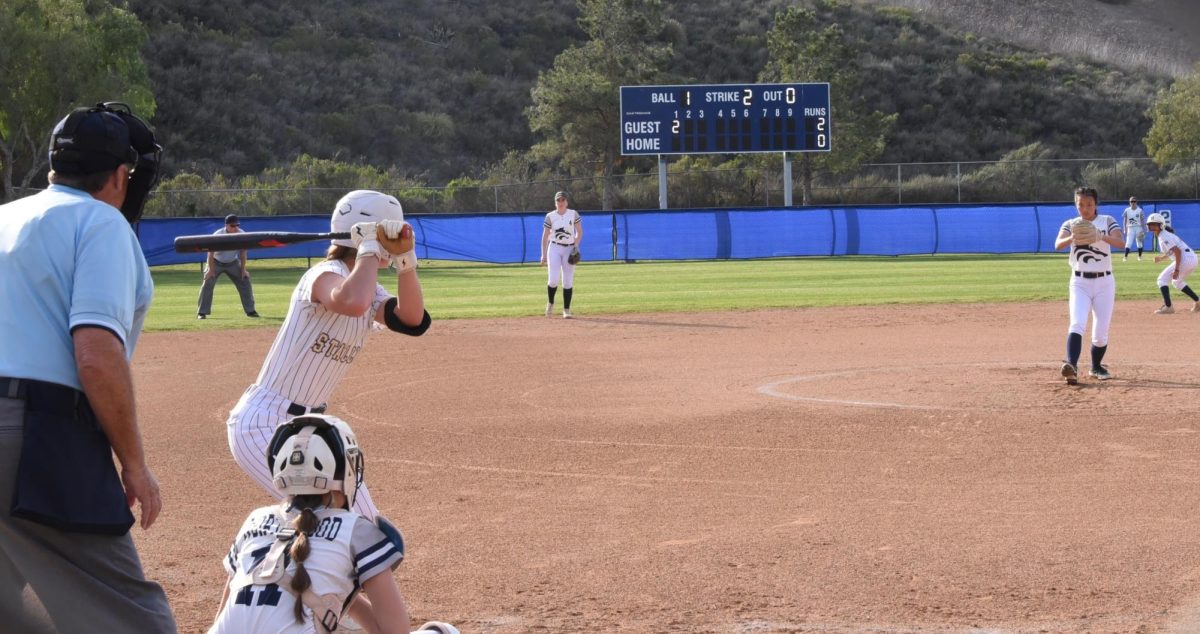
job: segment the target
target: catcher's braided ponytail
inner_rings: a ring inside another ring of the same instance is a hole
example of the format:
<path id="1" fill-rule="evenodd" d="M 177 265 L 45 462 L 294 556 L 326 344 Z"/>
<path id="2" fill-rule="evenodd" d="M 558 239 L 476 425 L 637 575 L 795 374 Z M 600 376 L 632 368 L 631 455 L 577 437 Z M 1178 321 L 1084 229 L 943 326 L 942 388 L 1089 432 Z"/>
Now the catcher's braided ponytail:
<path id="1" fill-rule="evenodd" d="M 322 505 L 324 495 L 298 495 L 293 498 L 293 508 L 301 508 L 301 514 L 293 521 L 292 526 L 297 532 L 288 554 L 297 566 L 291 582 L 291 587 L 297 597 L 294 611 L 297 622 L 303 622 L 303 603 L 299 598 L 311 585 L 311 578 L 304 566 L 304 562 L 310 553 L 309 535 L 318 528 L 318 520 L 312 508 Z"/>

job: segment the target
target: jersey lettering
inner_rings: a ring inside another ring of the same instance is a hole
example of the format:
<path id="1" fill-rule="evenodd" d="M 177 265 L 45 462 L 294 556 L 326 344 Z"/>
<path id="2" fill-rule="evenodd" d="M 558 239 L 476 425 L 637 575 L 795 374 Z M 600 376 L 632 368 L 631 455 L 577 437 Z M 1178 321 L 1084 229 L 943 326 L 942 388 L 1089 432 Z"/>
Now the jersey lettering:
<path id="1" fill-rule="evenodd" d="M 322 332 L 317 337 L 310 349 L 314 353 L 321 354 L 328 359 L 347 364 L 352 363 L 361 349 L 361 345 L 355 346 L 331 337 L 328 333 Z"/>
<path id="2" fill-rule="evenodd" d="M 337 536 L 341 529 L 343 520 L 339 517 L 323 518 L 317 529 L 313 534 L 313 537 L 319 537 L 331 541 L 336 540 Z"/>

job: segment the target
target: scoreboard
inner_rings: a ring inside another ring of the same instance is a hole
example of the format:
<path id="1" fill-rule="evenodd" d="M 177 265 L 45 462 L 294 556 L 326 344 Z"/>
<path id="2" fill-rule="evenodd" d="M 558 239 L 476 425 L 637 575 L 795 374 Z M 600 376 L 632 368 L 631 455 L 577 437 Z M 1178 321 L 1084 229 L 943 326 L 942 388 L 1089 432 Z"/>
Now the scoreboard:
<path id="1" fill-rule="evenodd" d="M 649 86 L 621 86 L 621 155 L 635 155 L 773 152 L 830 152 L 830 86 L 827 82 L 797 84 L 750 84 Z"/>

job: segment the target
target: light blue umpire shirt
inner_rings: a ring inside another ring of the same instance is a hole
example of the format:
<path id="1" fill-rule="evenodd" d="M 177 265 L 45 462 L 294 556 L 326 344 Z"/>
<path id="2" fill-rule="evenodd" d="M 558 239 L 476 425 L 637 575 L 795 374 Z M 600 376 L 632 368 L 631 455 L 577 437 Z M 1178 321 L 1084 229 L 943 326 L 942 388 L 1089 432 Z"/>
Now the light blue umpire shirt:
<path id="1" fill-rule="evenodd" d="M 0 376 L 35 379 L 82 389 L 75 361 L 71 330 L 81 326 L 100 326 L 112 332 L 124 342 L 126 357 L 131 357 L 154 293 L 150 272 L 136 235 L 120 211 L 80 190 L 60 185 L 52 185 L 43 192 L 0 206 Z"/>

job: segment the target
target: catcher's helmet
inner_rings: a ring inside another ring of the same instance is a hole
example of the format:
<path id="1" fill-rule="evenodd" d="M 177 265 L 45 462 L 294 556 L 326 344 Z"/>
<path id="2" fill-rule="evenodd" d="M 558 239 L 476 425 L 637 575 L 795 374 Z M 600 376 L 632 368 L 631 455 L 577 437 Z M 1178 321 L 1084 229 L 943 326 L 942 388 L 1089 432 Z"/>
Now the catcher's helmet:
<path id="1" fill-rule="evenodd" d="M 331 232 L 348 232 L 354 224 L 361 222 L 377 222 L 388 219 L 404 221 L 401 203 L 393 196 L 370 190 L 355 190 L 342 197 L 336 205 L 331 218 Z M 341 246 L 354 247 L 353 241 L 347 238 L 330 240 L 332 244 Z"/>
<path id="2" fill-rule="evenodd" d="M 1146 220 L 1146 224 L 1158 224 L 1165 225 L 1165 217 L 1161 214 L 1156 212 L 1149 214 Z"/>
<path id="3" fill-rule="evenodd" d="M 333 416 L 310 414 L 293 418 L 278 427 L 268 447 L 267 460 L 276 488 L 286 495 L 322 494 L 339 490 L 345 494 L 347 501 L 346 509 L 352 508 L 363 478 L 363 457 L 354 433 L 347 423 Z"/>

